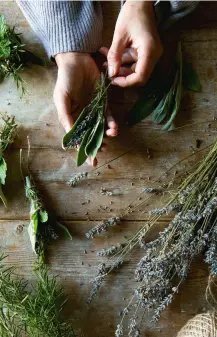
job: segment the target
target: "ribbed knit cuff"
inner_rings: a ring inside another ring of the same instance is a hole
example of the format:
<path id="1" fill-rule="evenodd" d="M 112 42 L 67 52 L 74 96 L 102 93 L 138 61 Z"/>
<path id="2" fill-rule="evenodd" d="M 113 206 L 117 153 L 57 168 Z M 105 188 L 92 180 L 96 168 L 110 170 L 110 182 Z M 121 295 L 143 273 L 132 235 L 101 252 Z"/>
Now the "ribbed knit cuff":
<path id="1" fill-rule="evenodd" d="M 32 27 L 40 39 L 46 50 L 49 56 L 54 56 L 59 53 L 74 51 L 85 52 L 94 52 L 100 47 L 102 36 L 102 15 L 100 2 L 90 1 L 51 1 L 47 0 L 41 1 L 37 0 L 21 1 L 17 0 L 18 4 Z"/>

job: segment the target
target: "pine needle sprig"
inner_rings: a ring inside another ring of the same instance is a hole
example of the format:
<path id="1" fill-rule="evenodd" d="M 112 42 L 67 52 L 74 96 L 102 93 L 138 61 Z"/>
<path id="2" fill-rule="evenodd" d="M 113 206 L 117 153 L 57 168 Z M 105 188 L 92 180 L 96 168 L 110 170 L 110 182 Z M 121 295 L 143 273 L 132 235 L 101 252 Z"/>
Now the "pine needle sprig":
<path id="1" fill-rule="evenodd" d="M 74 337 L 75 333 L 69 321 L 63 321 L 63 311 L 66 300 L 63 289 L 57 282 L 56 277 L 48 275 L 49 269 L 44 265 L 39 265 L 36 272 L 37 281 L 35 286 L 31 286 L 31 290 L 29 290 L 30 284 L 20 277 L 17 276 L 14 268 L 6 268 L 3 263 L 4 256 L 1 256 L 0 261 L 0 332 L 2 332 L 1 336 L 8 337 L 21 337 L 24 333 L 30 337 Z"/>

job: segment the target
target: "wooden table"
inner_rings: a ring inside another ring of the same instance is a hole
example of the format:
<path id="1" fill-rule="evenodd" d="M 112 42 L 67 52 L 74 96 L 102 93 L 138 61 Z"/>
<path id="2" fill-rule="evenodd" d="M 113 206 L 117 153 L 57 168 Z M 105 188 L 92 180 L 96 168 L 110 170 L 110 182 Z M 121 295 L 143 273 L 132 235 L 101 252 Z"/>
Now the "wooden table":
<path id="1" fill-rule="evenodd" d="M 50 63 L 47 68 L 34 67 L 26 71 L 23 75 L 27 83 L 28 94 L 22 99 L 11 79 L 1 84 L 0 96 L 1 110 L 16 116 L 19 127 L 19 136 L 7 154 L 9 171 L 5 192 L 9 202 L 9 208 L 1 207 L 0 245 L 2 250 L 8 254 L 7 263 L 16 265 L 21 275 L 31 279 L 33 262 L 35 258 L 32 252 L 27 232 L 29 213 L 29 206 L 25 199 L 19 168 L 19 149 L 23 147 L 24 157 L 27 152 L 27 134 L 31 142 L 31 152 L 30 163 L 31 171 L 47 204 L 55 210 L 60 220 L 68 226 L 73 236 L 73 241 L 59 240 L 49 249 L 49 263 L 54 274 L 58 274 L 60 281 L 65 287 L 70 297 L 68 308 L 75 319 L 75 325 L 88 337 L 110 337 L 114 335 L 114 329 L 119 320 L 118 313 L 127 304 L 125 299 L 131 296 L 133 289 L 133 276 L 135 264 L 142 252 L 135 250 L 129 263 L 117 274 L 109 278 L 104 284 L 100 293 L 89 309 L 85 304 L 99 260 L 96 256 L 96 251 L 122 240 L 123 236 L 128 236 L 142 225 L 152 204 L 137 210 L 126 217 L 120 226 L 93 240 L 87 240 L 84 234 L 100 220 L 117 214 L 136 198 L 145 186 L 150 186 L 153 180 L 196 148 L 196 139 L 202 139 L 203 147 L 216 137 L 216 125 L 197 124 L 180 132 L 170 133 L 154 141 L 150 140 L 159 133 L 153 129 L 149 119 L 130 129 L 122 123 L 120 135 L 116 139 L 108 140 L 110 152 L 99 154 L 99 165 L 119 156 L 130 148 L 135 146 L 134 150 L 89 175 L 88 180 L 73 188 L 68 186 L 67 182 L 75 172 L 92 171 L 87 166 L 76 168 L 74 151 L 64 152 L 61 147 L 62 129 L 58 122 L 54 104 L 52 100 L 52 93 L 56 76 L 56 66 Z M 181 125 L 194 120 L 198 121 L 211 120 L 217 115 L 217 60 L 217 3 L 207 1 L 201 3 L 193 15 L 180 24 L 183 49 L 198 71 L 203 88 L 201 93 L 186 93 L 177 123 Z M 163 313 L 162 318 L 155 328 L 150 324 L 147 317 L 144 318 L 144 336 L 155 337 L 175 337 L 177 332 L 185 322 L 195 314 L 205 311 L 208 307 L 205 301 L 204 292 L 207 281 L 207 267 L 201 258 L 195 261 L 187 281 L 168 310 Z M 6 17 L 8 23 L 17 27 L 17 31 L 22 32 L 28 49 L 44 57 L 44 51 L 14 1 L 0 1 L 0 10 Z M 112 111 L 122 120 L 121 116 L 127 111 L 137 96 L 135 90 L 121 90 L 116 88 L 110 98 Z M 108 47 L 111 40 L 114 22 L 119 8 L 119 3 L 111 2 L 104 2 L 105 24 L 104 42 Z M 101 187 L 120 190 L 121 196 L 110 197 L 101 195 Z M 147 148 L 151 148 L 153 157 L 148 159 Z M 191 162 L 198 160 L 201 155 L 196 155 Z M 162 227 L 167 219 L 158 226 Z"/>

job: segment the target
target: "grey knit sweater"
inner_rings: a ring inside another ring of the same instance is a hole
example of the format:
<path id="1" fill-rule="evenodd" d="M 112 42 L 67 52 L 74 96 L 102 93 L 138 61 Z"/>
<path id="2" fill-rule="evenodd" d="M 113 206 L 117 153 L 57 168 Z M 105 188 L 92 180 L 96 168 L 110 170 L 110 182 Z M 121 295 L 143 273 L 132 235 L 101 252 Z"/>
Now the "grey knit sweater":
<path id="1" fill-rule="evenodd" d="M 56 0 L 52 1 L 48 0 L 28 0 L 30 1 L 17 0 L 18 4 L 32 27 L 42 42 L 49 56 L 53 56 L 59 53 L 71 51 L 94 52 L 100 47 L 103 21 L 100 1 L 62 1 Z M 170 1 L 155 1 L 155 7 L 157 19 L 160 29 L 168 28 L 172 23 L 190 13 L 196 6 L 199 1 L 182 1 L 172 0 Z"/>

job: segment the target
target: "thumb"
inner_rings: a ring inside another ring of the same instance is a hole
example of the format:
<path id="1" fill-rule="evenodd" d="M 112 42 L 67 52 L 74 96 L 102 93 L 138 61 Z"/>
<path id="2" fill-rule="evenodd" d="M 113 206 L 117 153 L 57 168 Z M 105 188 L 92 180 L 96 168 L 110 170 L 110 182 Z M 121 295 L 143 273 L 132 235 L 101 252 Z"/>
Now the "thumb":
<path id="1" fill-rule="evenodd" d="M 54 102 L 56 106 L 59 120 L 66 132 L 70 131 L 74 123 L 74 120 L 72 116 L 72 106 L 70 98 L 65 95 L 60 91 L 57 89 L 55 89 L 53 99 L 54 97 Z"/>
<path id="2" fill-rule="evenodd" d="M 108 60 L 108 73 L 109 77 L 112 77 L 116 75 L 119 71 L 122 61 L 122 56 L 124 52 L 126 43 L 122 37 L 119 31 L 115 31 L 113 38 L 112 44 L 108 52 L 107 58 Z"/>

